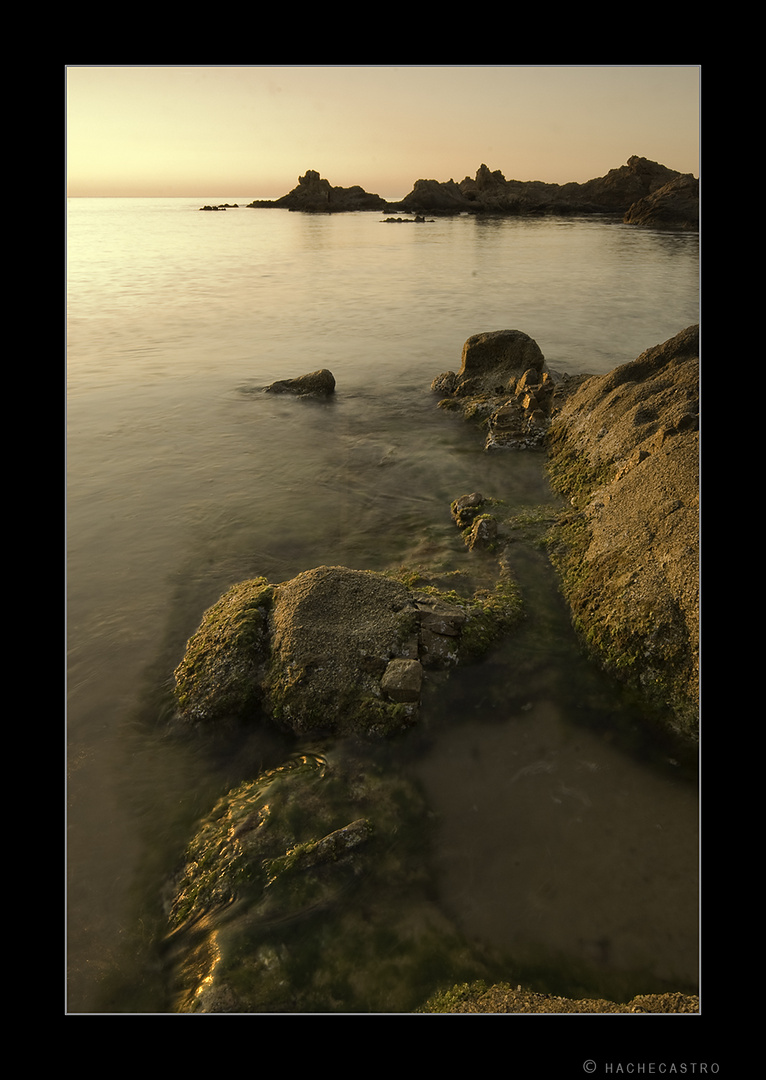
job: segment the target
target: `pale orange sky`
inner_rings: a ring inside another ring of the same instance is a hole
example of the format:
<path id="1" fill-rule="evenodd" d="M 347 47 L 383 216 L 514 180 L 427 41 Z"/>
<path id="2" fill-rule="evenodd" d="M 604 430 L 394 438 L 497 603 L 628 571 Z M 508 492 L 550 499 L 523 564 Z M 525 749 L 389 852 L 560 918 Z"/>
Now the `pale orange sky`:
<path id="1" fill-rule="evenodd" d="M 278 197 L 295 187 L 298 177 L 311 167 L 337 187 L 355 184 L 389 199 L 402 198 L 418 178 L 461 180 L 484 164 L 503 172 L 507 179 L 583 182 L 623 165 L 633 153 L 699 176 L 700 70 L 698 66 L 323 66 L 73 67 L 66 68 L 67 130 L 67 193 L 72 196 L 203 196 Z"/>

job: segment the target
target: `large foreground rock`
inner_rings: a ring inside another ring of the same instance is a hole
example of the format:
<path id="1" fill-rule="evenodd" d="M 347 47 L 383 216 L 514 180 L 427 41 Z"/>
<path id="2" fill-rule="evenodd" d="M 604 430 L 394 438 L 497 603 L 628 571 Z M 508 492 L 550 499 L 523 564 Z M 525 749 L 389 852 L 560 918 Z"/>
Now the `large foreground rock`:
<path id="1" fill-rule="evenodd" d="M 577 380 L 571 393 L 562 385 L 560 409 L 554 415 L 548 438 L 550 476 L 555 488 L 569 500 L 572 510 L 561 518 L 551 550 L 575 624 L 588 647 L 608 671 L 636 690 L 683 735 L 698 735 L 699 571 L 699 352 L 698 327 L 693 326 L 608 374 Z"/>
<path id="2" fill-rule="evenodd" d="M 479 591 L 469 598 L 428 587 L 414 587 L 382 573 L 322 565 L 275 586 L 261 578 L 236 584 L 204 614 L 200 627 L 188 642 L 185 655 L 175 672 L 177 709 L 182 720 L 201 723 L 253 720 L 265 715 L 292 733 L 386 734 L 405 728 L 417 718 L 426 673 L 476 659 L 521 616 L 517 584 L 506 574 L 501 574 L 493 592 Z"/>
<path id="3" fill-rule="evenodd" d="M 424 864 L 429 820 L 423 797 L 414 784 L 394 771 L 388 774 L 366 762 L 305 753 L 232 789 L 219 800 L 198 827 L 165 891 L 168 924 L 166 947 L 174 977 L 174 1011 L 185 1013 L 247 1013 L 412 1012 L 438 985 L 486 977 L 482 960 L 474 959 L 457 929 L 433 900 Z"/>

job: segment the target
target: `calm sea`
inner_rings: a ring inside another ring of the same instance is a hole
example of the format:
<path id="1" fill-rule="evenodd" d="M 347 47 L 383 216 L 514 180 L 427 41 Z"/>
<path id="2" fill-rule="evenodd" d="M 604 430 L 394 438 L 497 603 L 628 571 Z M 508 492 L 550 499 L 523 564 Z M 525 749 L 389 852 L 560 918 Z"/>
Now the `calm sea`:
<path id="1" fill-rule="evenodd" d="M 553 502 L 538 454 L 485 455 L 478 431 L 438 409 L 429 385 L 437 373 L 459 369 L 462 342 L 476 332 L 516 327 L 536 338 L 551 368 L 561 372 L 606 372 L 698 320 L 698 239 L 690 234 L 641 230 L 597 219 L 440 219 L 424 224 L 384 224 L 379 213 L 315 216 L 245 208 L 248 196 L 190 199 L 72 199 L 68 201 L 67 331 L 68 907 L 68 1009 L 72 1012 L 166 1011 L 166 975 L 157 954 L 157 901 L 164 874 L 216 797 L 242 778 L 279 761 L 279 739 L 257 733 L 233 746 L 166 739 L 157 704 L 203 611 L 232 583 L 260 574 L 278 582 L 321 563 L 374 569 L 467 557 L 448 515 L 451 499 L 477 489 L 522 508 Z M 648 974 L 635 993 L 672 981 L 693 986 L 697 973 L 697 791 L 694 776 L 667 748 L 604 737 L 610 725 L 632 730 L 629 713 L 580 656 L 545 560 L 520 550 L 518 573 L 538 605 L 544 631 L 512 643 L 480 677 L 469 669 L 453 680 L 443 703 L 450 720 L 413 752 L 411 765 L 427 788 L 441 836 L 433 867 L 440 902 L 472 939 L 522 953 L 530 944 L 577 964 Z M 261 386 L 322 367 L 334 372 L 338 392 L 330 403 L 260 394 Z M 201 204 L 238 201 L 240 209 L 201 214 Z"/>

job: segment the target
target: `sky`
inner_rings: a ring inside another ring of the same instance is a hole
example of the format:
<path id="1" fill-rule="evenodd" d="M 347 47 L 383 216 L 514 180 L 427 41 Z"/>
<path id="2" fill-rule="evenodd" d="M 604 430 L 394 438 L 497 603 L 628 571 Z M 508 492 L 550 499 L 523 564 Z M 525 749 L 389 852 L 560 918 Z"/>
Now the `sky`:
<path id="1" fill-rule="evenodd" d="M 484 164 L 511 179 L 563 183 L 600 177 L 637 155 L 699 177 L 700 69 L 697 65 L 621 66 L 73 66 L 66 67 L 66 180 L 68 196 L 160 196 L 277 198 L 295 188 L 299 176 L 314 168 L 334 186 L 358 185 L 387 199 L 399 199 L 411 191 L 417 179 L 461 180 Z"/>

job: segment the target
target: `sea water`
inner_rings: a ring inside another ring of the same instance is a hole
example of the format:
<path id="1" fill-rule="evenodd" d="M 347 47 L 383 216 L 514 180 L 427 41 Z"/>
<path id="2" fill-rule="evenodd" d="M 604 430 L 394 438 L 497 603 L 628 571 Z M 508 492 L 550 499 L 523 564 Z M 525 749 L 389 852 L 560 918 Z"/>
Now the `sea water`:
<path id="1" fill-rule="evenodd" d="M 385 223 L 381 214 L 306 215 L 245 207 L 247 196 L 193 199 L 70 199 L 67 208 L 67 831 L 68 1009 L 73 1012 L 165 1011 L 169 1005 L 153 913 L 166 871 L 214 800 L 242 778 L 277 763 L 284 747 L 271 733 L 256 733 L 231 747 L 168 741 L 153 710 L 203 612 L 230 584 L 259 574 L 277 583 L 320 564 L 379 569 L 467 557 L 449 515 L 449 501 L 477 488 L 522 510 L 554 501 L 538 453 L 485 454 L 478 430 L 438 408 L 429 383 L 440 372 L 459 369 L 463 342 L 473 333 L 514 327 L 534 337 L 555 372 L 603 374 L 698 320 L 698 238 L 686 232 L 641 230 L 602 218 L 440 218 L 422 223 Z M 646 972 L 649 982 L 694 984 L 697 972 L 697 792 L 694 776 L 667 747 L 614 736 L 636 730 L 633 717 L 582 657 L 545 558 L 520 548 L 514 570 L 535 597 L 537 618 L 478 674 L 468 668 L 448 681 L 437 722 L 413 739 L 408 765 L 428 792 L 438 836 L 433 871 L 440 904 L 480 948 L 497 942 L 524 960 L 543 954 L 610 972 Z M 263 385 L 328 367 L 338 383 L 333 400 L 314 401 L 262 394 Z M 200 213 L 200 205 L 239 202 L 239 209 Z"/>

